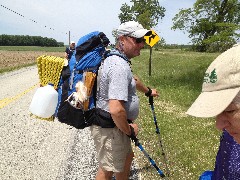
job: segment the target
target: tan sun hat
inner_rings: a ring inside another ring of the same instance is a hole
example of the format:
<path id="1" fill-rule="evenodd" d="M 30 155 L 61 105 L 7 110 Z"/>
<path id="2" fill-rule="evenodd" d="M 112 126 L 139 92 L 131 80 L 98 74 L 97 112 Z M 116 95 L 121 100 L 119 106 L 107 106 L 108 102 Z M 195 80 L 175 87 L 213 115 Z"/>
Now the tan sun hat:
<path id="1" fill-rule="evenodd" d="M 118 36 L 122 36 L 126 35 L 137 38 L 142 38 L 140 37 L 146 36 L 144 35 L 150 31 L 151 30 L 144 29 L 142 25 L 137 22 L 133 21 L 127 21 L 129 22 L 122 23 L 117 30 L 117 34 Z"/>
<path id="2" fill-rule="evenodd" d="M 240 45 L 238 44 L 223 53 L 216 58 L 210 65 L 205 73 L 202 88 L 202 92 L 189 109 L 186 113 L 192 116 L 199 117 L 213 117 L 219 114 L 225 110 L 227 106 L 231 103 L 240 90 Z"/>

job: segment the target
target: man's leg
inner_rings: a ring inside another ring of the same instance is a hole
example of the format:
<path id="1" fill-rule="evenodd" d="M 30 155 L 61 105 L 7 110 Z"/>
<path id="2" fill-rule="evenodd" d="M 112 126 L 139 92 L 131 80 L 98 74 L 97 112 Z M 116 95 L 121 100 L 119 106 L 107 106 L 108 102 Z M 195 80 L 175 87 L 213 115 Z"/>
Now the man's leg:
<path id="1" fill-rule="evenodd" d="M 96 180 L 111 180 L 112 178 L 113 172 L 109 171 L 106 171 L 99 167 L 96 177 Z"/>
<path id="2" fill-rule="evenodd" d="M 117 180 L 128 180 L 129 178 L 131 165 L 133 160 L 134 154 L 132 151 L 130 154 L 128 154 L 126 159 L 124 168 L 124 172 L 115 173 L 116 179 Z"/>

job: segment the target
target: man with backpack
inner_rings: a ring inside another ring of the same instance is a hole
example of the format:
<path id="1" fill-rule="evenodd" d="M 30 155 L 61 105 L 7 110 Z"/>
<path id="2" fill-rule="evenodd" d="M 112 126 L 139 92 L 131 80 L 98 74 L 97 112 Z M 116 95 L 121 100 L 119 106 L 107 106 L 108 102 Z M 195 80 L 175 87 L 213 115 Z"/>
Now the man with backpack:
<path id="1" fill-rule="evenodd" d="M 97 108 L 99 108 L 109 112 L 116 126 L 113 128 L 103 128 L 94 124 L 90 127 L 91 133 L 93 137 L 97 152 L 99 164 L 99 168 L 97 173 L 96 180 L 103 180 L 111 179 L 114 173 L 117 180 L 127 180 L 130 172 L 130 169 L 134 154 L 132 150 L 130 137 L 136 136 L 138 133 L 138 126 L 134 122 L 139 114 L 139 100 L 136 92 L 136 88 L 143 92 L 145 92 L 147 96 L 152 95 L 157 96 L 158 94 L 156 90 L 152 90 L 144 86 L 137 77 L 134 78 L 131 70 L 130 59 L 140 55 L 140 51 L 144 46 L 144 35 L 150 31 L 143 28 L 142 25 L 134 21 L 130 21 L 120 25 L 116 32 L 118 37 L 115 51 L 121 54 L 121 56 L 113 55 L 106 58 L 99 69 L 100 73 L 98 74 L 99 78 L 99 88 L 97 92 Z M 121 57 L 125 56 L 125 58 Z"/>

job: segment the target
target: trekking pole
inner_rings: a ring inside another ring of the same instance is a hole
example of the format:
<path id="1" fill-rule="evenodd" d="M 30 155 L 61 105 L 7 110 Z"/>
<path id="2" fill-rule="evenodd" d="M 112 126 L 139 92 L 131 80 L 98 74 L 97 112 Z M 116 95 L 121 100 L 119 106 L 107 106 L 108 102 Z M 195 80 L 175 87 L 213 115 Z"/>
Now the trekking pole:
<path id="1" fill-rule="evenodd" d="M 131 138 L 134 142 L 136 147 L 137 145 L 141 151 L 142 151 L 146 158 L 150 161 L 151 165 L 155 168 L 161 177 L 164 178 L 165 176 L 165 175 L 159 168 L 156 164 L 155 162 L 144 149 L 140 143 L 136 136 L 132 136 Z"/>
<path id="2" fill-rule="evenodd" d="M 150 104 L 154 119 L 154 123 L 156 127 L 156 132 L 158 135 L 158 137 L 160 145 L 162 151 L 162 155 L 164 159 L 166 169 L 168 178 L 170 174 L 170 171 L 168 167 L 167 158 L 164 150 L 163 145 L 161 138 L 160 131 L 158 126 L 156 117 L 154 107 L 153 96 L 149 96 L 149 104 Z"/>

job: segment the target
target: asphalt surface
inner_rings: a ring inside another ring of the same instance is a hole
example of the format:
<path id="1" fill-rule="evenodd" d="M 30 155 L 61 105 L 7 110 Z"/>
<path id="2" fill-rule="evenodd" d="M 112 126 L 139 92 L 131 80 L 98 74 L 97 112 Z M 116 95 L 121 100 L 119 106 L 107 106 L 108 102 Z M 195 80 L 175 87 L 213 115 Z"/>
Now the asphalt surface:
<path id="1" fill-rule="evenodd" d="M 0 180 L 24 180 L 28 179 L 41 180 L 60 180 L 64 179 L 75 180 L 90 180 L 95 179 L 98 166 L 94 144 L 93 144 L 88 127 L 83 130 L 77 130 L 59 122 L 57 120 L 53 121 L 40 120 L 30 116 L 29 107 L 33 96 L 38 86 L 39 79 L 38 78 L 37 69 L 35 66 L 0 75 L 0 161 Z M 130 179 L 138 180 L 138 171 L 135 165 L 132 166 Z"/>

